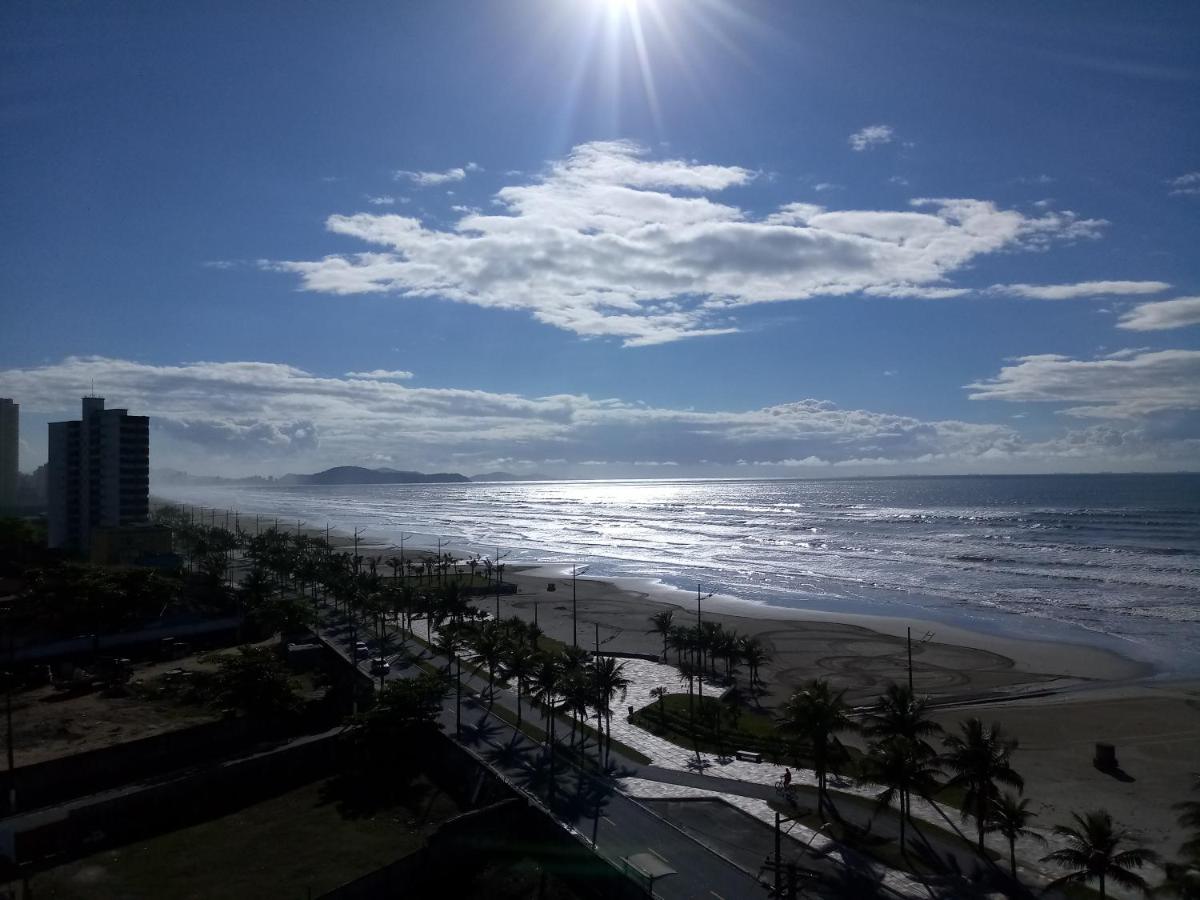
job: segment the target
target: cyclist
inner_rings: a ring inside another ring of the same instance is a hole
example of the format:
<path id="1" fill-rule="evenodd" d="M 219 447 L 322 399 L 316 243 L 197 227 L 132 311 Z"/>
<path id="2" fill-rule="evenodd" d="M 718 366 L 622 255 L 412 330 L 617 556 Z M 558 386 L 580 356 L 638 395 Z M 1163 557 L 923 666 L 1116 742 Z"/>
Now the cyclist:
<path id="1" fill-rule="evenodd" d="M 785 771 L 783 775 L 783 788 L 785 793 L 789 793 L 792 779 L 790 768 L 785 768 Z"/>

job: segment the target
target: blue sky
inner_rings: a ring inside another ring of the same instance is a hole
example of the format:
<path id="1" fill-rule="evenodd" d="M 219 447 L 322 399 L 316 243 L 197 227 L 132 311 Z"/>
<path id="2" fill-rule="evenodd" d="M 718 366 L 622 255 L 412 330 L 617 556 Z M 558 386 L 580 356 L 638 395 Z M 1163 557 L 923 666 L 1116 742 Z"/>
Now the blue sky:
<path id="1" fill-rule="evenodd" d="M 0 392 L 23 403 L 23 469 L 45 458 L 44 421 L 73 413 L 92 380 L 110 402 L 153 416 L 155 462 L 199 471 L 284 472 L 340 463 L 580 475 L 1035 471 L 1193 468 L 1200 457 L 1200 53 L 1200 10 L 1190 3 L 734 3 L 723 0 L 574 0 L 446 3 L 430 4 L 6 4 L 0 14 L 0 189 L 2 193 Z"/>

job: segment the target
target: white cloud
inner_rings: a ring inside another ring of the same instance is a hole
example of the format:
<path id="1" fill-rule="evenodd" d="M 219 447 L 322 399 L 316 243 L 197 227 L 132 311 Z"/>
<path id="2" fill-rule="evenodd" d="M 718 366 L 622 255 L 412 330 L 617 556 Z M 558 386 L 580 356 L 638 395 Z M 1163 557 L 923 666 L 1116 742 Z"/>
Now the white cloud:
<path id="1" fill-rule="evenodd" d="M 1013 365 L 1006 366 L 993 378 L 968 385 L 973 400 L 996 399 L 1014 402 L 1043 402 L 1069 404 L 1062 412 L 1073 417 L 1129 419 L 1167 411 L 1184 411 L 1200 409 L 1200 350 L 1122 350 L 1096 359 L 1082 360 L 1055 354 L 1034 355 L 1018 358 Z"/>
<path id="2" fill-rule="evenodd" d="M 468 173 L 481 171 L 481 167 L 472 162 L 462 167 L 455 167 L 442 171 L 421 171 L 399 170 L 394 173 L 396 179 L 406 179 L 422 187 L 440 185 L 464 180 Z"/>
<path id="3" fill-rule="evenodd" d="M 380 195 L 378 196 L 367 196 L 366 199 L 368 203 L 376 206 L 393 205 L 396 201 L 396 197 L 389 195 Z"/>
<path id="4" fill-rule="evenodd" d="M 387 381 L 396 380 L 408 380 L 414 377 L 414 373 L 406 370 L 395 370 L 375 369 L 375 370 L 356 372 L 346 372 L 345 377 L 354 379 L 373 380 L 383 380 Z"/>
<path id="5" fill-rule="evenodd" d="M 399 296 L 432 296 L 487 307 L 529 311 L 541 322 L 581 335 L 618 337 L 631 347 L 737 331 L 736 309 L 753 304 L 850 295 L 949 297 L 967 292 L 947 283 L 950 276 L 983 255 L 1016 250 L 1044 250 L 1056 242 L 1097 237 L 1106 223 L 1064 211 L 1033 217 L 977 199 L 917 199 L 905 210 L 831 210 L 812 204 L 790 203 L 761 218 L 704 195 L 750 183 L 757 175 L 747 168 L 648 158 L 645 149 L 629 142 L 599 142 L 579 146 L 532 183 L 505 187 L 494 196 L 495 214 L 464 213 L 452 227 L 439 230 L 414 217 L 391 214 L 332 215 L 326 221 L 328 231 L 357 238 L 380 249 L 313 260 L 268 263 L 268 267 L 300 275 L 304 289 L 333 294 L 389 292 Z"/>
<path id="6" fill-rule="evenodd" d="M 680 474 L 744 474 L 747 466 L 783 472 L 798 466 L 878 470 L 969 471 L 1018 469 L 1195 466 L 1197 441 L 1157 436 L 1140 421 L 1074 429 L 1033 444 L 1011 426 L 922 419 L 871 410 L 847 409 L 814 398 L 749 410 L 674 409 L 573 394 L 536 397 L 461 389 L 417 388 L 393 381 L 322 377 L 288 365 L 251 362 L 201 362 L 161 367 L 103 357 L 73 357 L 50 365 L 0 371 L 0 395 L 19 397 L 25 411 L 75 417 L 79 410 L 66 406 L 91 379 L 104 386 L 109 404 L 151 416 L 153 465 L 223 473 L 310 471 L 336 464 L 373 464 L 390 459 L 400 468 L 478 472 L 509 466 L 498 461 L 523 461 L 522 472 L 550 465 L 562 476 L 598 469 L 605 475 L 667 470 Z M 1059 400 L 1105 405 L 1108 418 L 1121 417 L 1112 407 L 1179 408 L 1200 403 L 1195 384 L 1200 351 L 1171 362 L 1140 350 L 1087 363 L 1079 374 L 1061 372 L 1073 362 L 1062 357 L 1028 357 L 979 389 L 1003 394 L 1006 399 Z M 1121 367 L 1139 370 L 1135 376 L 1104 373 Z"/>
<path id="7" fill-rule="evenodd" d="M 1171 284 L 1159 281 L 1088 281 L 1075 283 L 1055 284 L 996 284 L 987 289 L 990 293 L 1044 300 L 1065 300 L 1108 295 L 1132 295 L 1156 293 L 1169 289 Z"/>
<path id="8" fill-rule="evenodd" d="M 865 127 L 848 138 L 849 143 L 853 150 L 861 152 L 875 146 L 889 143 L 894 140 L 894 130 L 890 125 L 878 124 Z"/>
<path id="9" fill-rule="evenodd" d="M 842 190 L 842 185 L 829 182 L 821 182 L 813 185 L 813 190 L 820 193 Z"/>
<path id="10" fill-rule="evenodd" d="M 1200 324 L 1200 296 L 1192 296 L 1163 301 L 1142 303 L 1122 315 L 1117 327 L 1128 330 L 1142 331 L 1165 330 Z"/>
<path id="11" fill-rule="evenodd" d="M 1173 196 L 1200 196 L 1200 171 L 1193 171 L 1168 180 L 1169 194 Z"/>

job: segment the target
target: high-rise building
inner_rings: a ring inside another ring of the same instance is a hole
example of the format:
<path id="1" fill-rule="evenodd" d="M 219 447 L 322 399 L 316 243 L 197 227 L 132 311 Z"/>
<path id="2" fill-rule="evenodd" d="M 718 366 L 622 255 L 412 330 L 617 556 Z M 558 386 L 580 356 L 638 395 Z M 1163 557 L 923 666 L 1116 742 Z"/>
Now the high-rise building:
<path id="1" fill-rule="evenodd" d="M 17 495 L 19 440 L 19 405 L 10 399 L 0 398 L 0 511 L 15 507 L 17 503 Z"/>
<path id="2" fill-rule="evenodd" d="M 83 551 L 89 550 L 93 529 L 126 526 L 147 521 L 149 512 L 149 417 L 131 416 L 123 409 L 104 409 L 104 398 L 86 397 L 82 399 L 82 420 L 49 424 L 48 501 L 48 546 Z"/>

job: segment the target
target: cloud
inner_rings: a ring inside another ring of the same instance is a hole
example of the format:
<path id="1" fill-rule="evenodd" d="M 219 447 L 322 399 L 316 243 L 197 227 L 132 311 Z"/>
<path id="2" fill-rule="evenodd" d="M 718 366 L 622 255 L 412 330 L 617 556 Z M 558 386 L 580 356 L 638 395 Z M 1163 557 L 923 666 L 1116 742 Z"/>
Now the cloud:
<path id="1" fill-rule="evenodd" d="M 305 471 L 338 464 L 373 464 L 387 458 L 404 468 L 477 472 L 500 468 L 534 471 L 552 464 L 557 474 L 633 475 L 655 469 L 681 474 L 745 474 L 746 467 L 784 472 L 796 466 L 871 470 L 965 471 L 1094 467 L 1195 465 L 1196 441 L 1161 437 L 1140 422 L 1088 426 L 1030 444 L 1012 425 L 922 419 L 873 410 L 847 409 L 825 400 L 807 399 L 760 408 L 727 410 L 676 409 L 577 394 L 532 397 L 467 389 L 419 388 L 387 380 L 323 377 L 283 363 L 205 362 L 157 366 L 105 357 L 72 357 L 50 365 L 0 371 L 0 395 L 20 397 L 25 411 L 77 415 L 63 405 L 92 379 L 104 386 L 110 404 L 151 416 L 153 465 L 230 473 Z M 1079 374 L 1061 372 L 1073 362 L 1063 357 L 1027 357 L 977 389 L 1011 399 L 1036 399 L 1162 409 L 1200 404 L 1195 386 L 1200 351 L 1171 361 L 1138 350 L 1087 363 Z M 1113 420 L 1123 415 L 1110 408 L 1104 414 Z M 1104 374 L 1109 368 L 1138 374 Z"/>
<path id="2" fill-rule="evenodd" d="M 396 201 L 396 197 L 389 195 L 380 195 L 378 196 L 367 196 L 366 199 L 368 203 L 376 206 L 393 205 Z"/>
<path id="3" fill-rule="evenodd" d="M 408 380 L 414 377 L 414 373 L 406 370 L 392 370 L 376 369 L 374 370 L 359 372 L 346 372 L 345 377 L 354 379 L 373 380 Z"/>
<path id="4" fill-rule="evenodd" d="M 1097 359 L 1081 360 L 1055 354 L 1034 355 L 1018 358 L 1013 365 L 1006 366 L 993 378 L 968 385 L 971 400 L 997 399 L 1012 402 L 1040 402 L 1070 404 L 1060 412 L 1073 417 L 1090 418 L 1130 419 L 1167 411 L 1187 411 L 1200 409 L 1200 350 L 1122 350 Z"/>
<path id="5" fill-rule="evenodd" d="M 1200 196 L 1200 171 L 1193 171 L 1168 180 L 1169 195 L 1176 196 Z"/>
<path id="6" fill-rule="evenodd" d="M 419 171 L 399 170 L 394 173 L 396 179 L 407 179 L 420 186 L 435 186 L 464 180 L 468 173 L 481 171 L 481 167 L 472 162 L 463 167 L 454 167 L 441 172 L 435 171 Z"/>
<path id="7" fill-rule="evenodd" d="M 1118 324 L 1119 328 L 1136 331 L 1150 331 L 1171 329 L 1200 324 L 1200 296 L 1192 296 L 1163 301 L 1143 303 L 1123 314 Z"/>
<path id="8" fill-rule="evenodd" d="M 1065 300 L 1108 295 L 1130 295 L 1156 293 L 1169 289 L 1172 285 L 1158 281 L 1088 281 L 1075 283 L 1057 284 L 996 284 L 987 289 L 989 293 L 1043 300 Z"/>
<path id="9" fill-rule="evenodd" d="M 861 152 L 878 145 L 890 143 L 894 140 L 894 130 L 890 125 L 879 124 L 865 127 L 848 138 L 848 142 L 855 152 Z"/>
<path id="10" fill-rule="evenodd" d="M 1065 211 L 1031 217 L 981 199 L 919 198 L 902 210 L 832 210 L 814 204 L 790 203 L 761 217 L 707 195 L 752 183 L 758 173 L 744 167 L 652 158 L 637 144 L 619 141 L 582 144 L 531 183 L 504 187 L 493 197 L 491 213 L 464 213 L 450 228 L 436 228 L 417 218 L 393 214 L 331 215 L 326 230 L 374 245 L 364 252 L 265 264 L 271 269 L 298 274 L 305 290 L 341 295 L 383 291 L 401 297 L 436 297 L 486 307 L 526 311 L 545 324 L 588 337 L 615 337 L 632 347 L 737 331 L 737 309 L 755 304 L 860 294 L 895 297 L 948 297 L 968 292 L 947 283 L 950 276 L 984 255 L 1017 250 L 1045 250 L 1056 242 L 1096 238 L 1107 223 Z"/>

